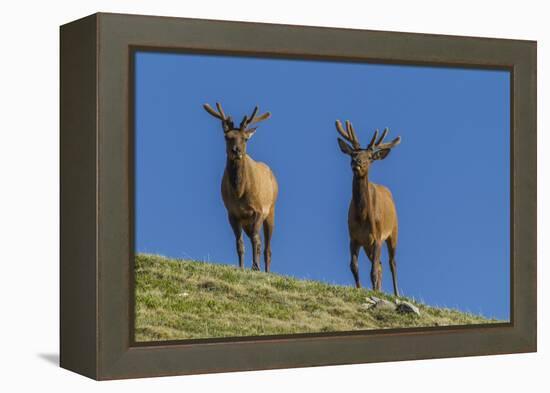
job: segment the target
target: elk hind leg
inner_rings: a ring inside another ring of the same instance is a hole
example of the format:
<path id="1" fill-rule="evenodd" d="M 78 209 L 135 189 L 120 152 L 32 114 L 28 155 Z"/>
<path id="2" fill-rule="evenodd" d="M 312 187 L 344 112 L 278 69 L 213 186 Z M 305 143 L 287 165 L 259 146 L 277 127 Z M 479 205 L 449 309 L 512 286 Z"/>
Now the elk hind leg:
<path id="1" fill-rule="evenodd" d="M 392 275 L 393 287 L 395 296 L 400 296 L 399 293 L 397 275 L 397 267 L 395 257 L 396 250 L 397 244 L 397 238 L 396 234 L 392 234 L 386 241 L 388 252 L 389 258 L 389 262 Z"/>
<path id="2" fill-rule="evenodd" d="M 273 233 L 274 227 L 274 209 L 272 209 L 270 213 L 263 223 L 264 239 L 264 253 L 265 271 L 268 272 L 270 271 L 271 258 L 272 254 L 271 249 L 271 238 Z"/>

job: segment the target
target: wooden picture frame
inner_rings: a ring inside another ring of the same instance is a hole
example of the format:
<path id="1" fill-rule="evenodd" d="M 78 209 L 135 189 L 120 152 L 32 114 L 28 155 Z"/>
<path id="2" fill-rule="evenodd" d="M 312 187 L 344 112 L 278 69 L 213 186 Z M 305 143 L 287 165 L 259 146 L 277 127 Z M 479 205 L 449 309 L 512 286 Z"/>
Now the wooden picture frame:
<path id="1" fill-rule="evenodd" d="M 528 41 L 249 23 L 99 13 L 61 26 L 61 206 L 60 317 L 61 335 L 60 362 L 62 367 L 97 380 L 245 370 L 253 370 L 527 352 L 536 351 L 537 302 L 536 295 L 536 42 Z M 133 67 L 132 54 L 139 49 L 153 48 L 158 51 L 233 54 L 274 57 L 336 60 L 393 64 L 412 64 L 510 70 L 511 74 L 511 195 L 511 322 L 497 324 L 293 335 L 165 342 L 140 344 L 133 341 L 133 110 L 131 103 Z"/>

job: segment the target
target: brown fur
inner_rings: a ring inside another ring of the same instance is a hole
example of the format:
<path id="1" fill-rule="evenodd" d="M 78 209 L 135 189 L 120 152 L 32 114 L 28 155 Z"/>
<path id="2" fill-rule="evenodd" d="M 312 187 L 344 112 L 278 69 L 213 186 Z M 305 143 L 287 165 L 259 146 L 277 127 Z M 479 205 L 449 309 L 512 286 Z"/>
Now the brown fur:
<path id="1" fill-rule="evenodd" d="M 269 112 L 256 118 L 257 106 L 250 117 L 245 117 L 241 123 L 240 128 L 236 129 L 223 112 L 218 103 L 218 113 L 210 107 L 204 107 L 210 114 L 221 119 L 225 135 L 227 160 L 221 186 L 221 190 L 223 201 L 228 213 L 228 218 L 235 235 L 237 252 L 239 259 L 239 266 L 244 269 L 244 243 L 242 235 L 243 230 L 251 240 L 253 251 L 253 270 L 260 270 L 261 243 L 260 232 L 263 226 L 264 236 L 264 251 L 265 271 L 269 273 L 271 261 L 271 238 L 274 229 L 275 205 L 278 193 L 278 185 L 274 174 L 266 164 L 254 161 L 246 152 L 247 142 L 254 133 L 256 128 L 246 128 L 250 125 L 269 118 Z"/>
<path id="2" fill-rule="evenodd" d="M 382 143 L 384 138 L 388 131 L 387 129 L 376 143 L 377 131 L 366 149 L 361 149 L 351 123 L 346 122 L 347 131 L 343 129 L 341 123 L 337 121 L 337 131 L 353 145 L 349 145 L 339 138 L 338 142 L 342 151 L 351 157 L 351 163 L 354 174 L 353 181 L 353 191 L 348 213 L 348 225 L 350 240 L 350 250 L 351 258 L 350 267 L 354 277 L 357 288 L 361 287 L 359 276 L 358 259 L 359 251 L 362 247 L 371 262 L 371 279 L 373 290 L 381 291 L 382 271 L 380 258 L 383 241 L 387 245 L 395 295 L 399 296 L 395 255 L 398 236 L 398 226 L 397 213 L 391 192 L 386 187 L 369 182 L 368 175 L 371 163 L 376 160 L 385 159 L 392 148 L 400 142 L 400 137 L 387 144 Z"/>

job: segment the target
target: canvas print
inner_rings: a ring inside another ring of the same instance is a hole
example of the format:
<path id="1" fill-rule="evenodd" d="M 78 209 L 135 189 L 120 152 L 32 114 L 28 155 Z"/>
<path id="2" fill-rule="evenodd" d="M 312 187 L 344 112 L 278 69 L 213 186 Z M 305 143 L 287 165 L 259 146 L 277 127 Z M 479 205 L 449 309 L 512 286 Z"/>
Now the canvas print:
<path id="1" fill-rule="evenodd" d="M 510 317 L 510 71 L 493 69 L 461 68 L 213 54 L 140 51 L 133 53 L 134 177 L 134 330 L 136 342 L 262 336 L 507 323 Z"/>

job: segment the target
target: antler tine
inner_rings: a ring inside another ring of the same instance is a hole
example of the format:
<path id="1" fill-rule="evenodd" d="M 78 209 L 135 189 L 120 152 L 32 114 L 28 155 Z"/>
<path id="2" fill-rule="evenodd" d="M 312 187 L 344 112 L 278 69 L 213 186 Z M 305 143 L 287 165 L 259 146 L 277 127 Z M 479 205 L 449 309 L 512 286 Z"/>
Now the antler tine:
<path id="1" fill-rule="evenodd" d="M 392 148 L 400 143 L 401 139 L 401 137 L 399 136 L 390 142 L 386 143 L 382 143 L 385 137 L 388 133 L 389 132 L 389 128 L 385 128 L 383 133 L 382 135 L 375 144 L 374 147 L 379 150 L 384 149 L 388 149 Z"/>
<path id="2" fill-rule="evenodd" d="M 259 109 L 258 105 L 257 107 L 256 105 L 252 113 L 249 118 L 249 119 L 253 120 L 255 117 Z"/>
<path id="3" fill-rule="evenodd" d="M 382 134 L 378 140 L 374 145 L 374 147 L 378 147 L 383 141 L 387 134 L 388 134 L 389 130 L 388 128 L 385 128 Z"/>
<path id="4" fill-rule="evenodd" d="M 259 108 L 256 105 L 251 115 L 249 116 L 245 115 L 243 118 L 243 119 L 240 124 L 240 129 L 243 130 L 249 125 L 250 125 L 254 118 Z"/>
<path id="5" fill-rule="evenodd" d="M 367 149 L 373 149 L 371 148 L 375 147 L 375 142 L 378 136 L 379 131 L 380 130 L 376 129 L 374 134 L 370 142 L 367 147 Z"/>
<path id="6" fill-rule="evenodd" d="M 217 101 L 216 106 L 219 112 L 222 117 L 223 120 L 226 120 L 227 118 L 224 112 L 220 103 L 218 102 Z"/>
<path id="7" fill-rule="evenodd" d="M 222 114 L 216 111 L 208 104 L 204 104 L 203 106 L 206 111 L 211 115 L 223 121 L 225 120 L 225 115 L 222 116 Z"/>
<path id="8" fill-rule="evenodd" d="M 350 137 L 346 131 L 345 131 L 341 122 L 339 121 L 341 120 L 336 120 L 335 124 L 338 132 L 343 138 L 349 141 L 350 141 Z"/>
<path id="9" fill-rule="evenodd" d="M 256 116 L 257 113 L 260 107 L 256 106 L 250 116 L 245 116 L 242 121 L 240 126 L 241 130 L 243 130 L 250 125 L 254 124 L 267 119 L 271 117 L 271 113 L 267 112 L 257 117 Z"/>
<path id="10" fill-rule="evenodd" d="M 269 119 L 271 117 L 271 113 L 269 112 L 265 112 L 265 113 L 250 120 L 249 125 L 261 122 L 262 121 Z"/>
<path id="11" fill-rule="evenodd" d="M 240 124 L 239 128 L 240 130 L 244 130 L 248 123 L 248 116 L 246 115 L 245 114 Z"/>
<path id="12" fill-rule="evenodd" d="M 401 139 L 401 137 L 399 136 L 395 138 L 395 139 L 388 143 L 384 143 L 379 145 L 377 145 L 377 149 L 390 149 L 394 147 L 400 143 Z"/>
<path id="13" fill-rule="evenodd" d="M 346 119 L 346 129 L 344 129 L 343 125 L 340 120 L 336 120 L 335 124 L 338 132 L 341 136 L 351 144 L 354 149 L 360 149 L 360 144 L 354 131 L 353 127 L 348 119 L 347 121 Z"/>
<path id="14" fill-rule="evenodd" d="M 232 116 L 226 116 L 220 103 L 216 103 L 217 111 L 213 109 L 210 105 L 206 103 L 206 104 L 203 105 L 204 109 L 211 115 L 221 120 L 222 127 L 224 131 L 224 132 L 228 132 L 230 130 L 234 128 L 233 121 L 231 117 Z"/>
<path id="15" fill-rule="evenodd" d="M 352 142 L 355 142 L 356 139 L 354 133 L 353 126 L 352 126 L 350 121 L 348 120 L 345 121 L 346 129 L 346 130 Z"/>
<path id="16" fill-rule="evenodd" d="M 346 127 L 349 135 L 351 139 L 352 145 L 353 145 L 355 149 L 360 149 L 360 143 L 356 134 L 354 128 L 352 124 L 348 119 L 346 122 Z"/>

